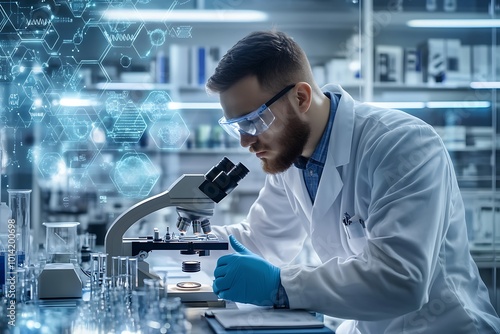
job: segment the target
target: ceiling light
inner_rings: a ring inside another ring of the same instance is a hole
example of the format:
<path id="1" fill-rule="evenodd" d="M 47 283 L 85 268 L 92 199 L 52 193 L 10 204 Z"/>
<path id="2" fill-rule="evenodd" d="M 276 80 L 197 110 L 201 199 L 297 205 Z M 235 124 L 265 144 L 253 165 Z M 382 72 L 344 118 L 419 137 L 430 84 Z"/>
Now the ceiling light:
<path id="1" fill-rule="evenodd" d="M 411 101 L 407 102 L 370 102 L 370 104 L 379 107 L 383 108 L 402 109 L 422 109 L 426 108 L 435 109 L 458 109 L 481 108 L 488 108 L 491 106 L 491 102 L 487 101 L 440 101 L 420 102 L 416 102 Z"/>
<path id="2" fill-rule="evenodd" d="M 441 108 L 454 108 L 463 109 L 468 108 L 489 108 L 492 104 L 488 101 L 436 101 L 432 102 L 427 102 L 427 107 L 430 108 L 436 109 Z"/>
<path id="3" fill-rule="evenodd" d="M 91 99 L 71 98 L 61 98 L 59 102 L 60 105 L 64 107 L 83 107 L 94 106 L 98 104 L 97 101 Z"/>
<path id="4" fill-rule="evenodd" d="M 178 109 L 222 109 L 220 103 L 213 102 L 215 103 L 207 102 L 200 103 L 176 102 L 169 102 L 168 104 L 168 108 L 173 110 Z"/>
<path id="5" fill-rule="evenodd" d="M 265 21 L 269 18 L 266 13 L 260 11 L 248 10 L 171 10 L 167 11 L 163 10 L 131 10 L 118 9 L 114 10 L 109 10 L 104 13 L 104 17 L 109 20 L 130 21 L 137 21 L 138 18 L 146 22 L 184 22 L 188 23 L 203 22 L 258 22 Z"/>
<path id="6" fill-rule="evenodd" d="M 425 103 L 421 102 L 370 102 L 371 105 L 382 108 L 403 109 L 421 109 L 425 108 Z"/>
<path id="7" fill-rule="evenodd" d="M 470 85 L 471 88 L 476 89 L 500 89 L 500 82 L 471 82 Z"/>
<path id="8" fill-rule="evenodd" d="M 418 20 L 410 20 L 406 23 L 409 27 L 422 28 L 495 28 L 500 27 L 500 19 L 422 19 Z"/>

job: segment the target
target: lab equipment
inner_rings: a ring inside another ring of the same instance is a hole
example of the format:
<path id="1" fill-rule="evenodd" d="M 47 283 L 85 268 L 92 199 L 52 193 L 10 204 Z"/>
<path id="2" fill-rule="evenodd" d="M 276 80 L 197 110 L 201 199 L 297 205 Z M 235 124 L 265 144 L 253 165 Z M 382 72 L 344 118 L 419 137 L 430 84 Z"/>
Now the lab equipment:
<path id="1" fill-rule="evenodd" d="M 112 267 L 112 258 L 118 256 L 138 256 L 138 282 L 141 287 L 145 278 L 160 279 L 157 275 L 149 270 L 149 265 L 145 260 L 151 250 L 178 250 L 183 254 L 197 254 L 201 256 L 208 256 L 211 250 L 228 250 L 228 243 L 211 233 L 209 218 L 213 215 L 215 203 L 219 202 L 233 190 L 241 179 L 248 173 L 248 169 L 241 163 L 235 165 L 225 156 L 217 165 L 213 167 L 205 174 L 185 174 L 175 181 L 167 191 L 146 199 L 133 206 L 120 215 L 113 223 L 108 230 L 105 237 L 105 250 L 108 255 L 108 267 Z M 124 238 L 124 233 L 136 222 L 155 211 L 175 205 L 178 215 L 177 227 L 180 234 L 168 233 L 162 238 L 158 230 L 153 236 L 132 238 Z M 185 235 L 191 225 L 195 228 L 194 235 Z M 205 234 L 200 234 L 201 230 Z"/>
<path id="2" fill-rule="evenodd" d="M 19 235 L 19 238 L 16 243 L 16 253 L 18 254 L 17 261 L 18 261 L 17 266 L 29 265 L 30 261 L 29 257 L 30 253 L 30 195 L 33 190 L 27 189 L 8 189 L 9 199 L 9 207 L 12 213 L 13 226 L 15 226 L 15 234 Z"/>
<path id="3" fill-rule="evenodd" d="M 213 291 L 223 299 L 263 306 L 273 306 L 277 301 L 277 293 L 280 281 L 280 269 L 250 251 L 237 241 L 234 236 L 230 235 L 229 238 L 231 245 L 237 253 L 222 256 L 217 263 L 217 267 L 214 272 L 215 279 L 213 285 Z"/>
<path id="4" fill-rule="evenodd" d="M 76 267 L 77 265 L 77 227 L 80 222 L 47 222 L 42 224 L 46 226 L 46 240 L 47 258 L 48 262 L 43 269 L 38 278 L 39 284 L 39 299 L 64 298 L 81 298 L 82 294 L 82 281 Z"/>

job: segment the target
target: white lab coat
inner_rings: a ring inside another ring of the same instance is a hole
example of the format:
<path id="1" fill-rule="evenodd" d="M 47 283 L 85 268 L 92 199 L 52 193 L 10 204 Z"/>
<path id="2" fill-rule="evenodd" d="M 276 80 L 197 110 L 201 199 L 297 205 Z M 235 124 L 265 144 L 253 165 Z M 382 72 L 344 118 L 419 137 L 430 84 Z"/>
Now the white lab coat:
<path id="1" fill-rule="evenodd" d="M 337 332 L 356 333 L 454 333 L 500 333 L 500 321 L 489 300 L 488 293 L 469 252 L 463 203 L 450 158 L 442 141 L 431 126 L 401 111 L 383 109 L 356 102 L 338 85 L 326 85 L 323 90 L 341 95 L 331 135 L 327 158 L 314 204 L 310 201 L 300 169 L 292 167 L 282 174 L 267 176 L 265 184 L 244 223 L 212 228 L 216 234 L 232 234 L 250 249 L 281 268 L 281 282 L 287 293 L 291 308 L 304 308 L 351 321 L 341 326 Z M 319 266 L 289 265 L 301 249 L 306 237 L 310 237 L 312 245 L 322 262 Z M 365 236 L 348 239 L 342 220 L 344 212 L 363 219 L 366 225 Z"/>

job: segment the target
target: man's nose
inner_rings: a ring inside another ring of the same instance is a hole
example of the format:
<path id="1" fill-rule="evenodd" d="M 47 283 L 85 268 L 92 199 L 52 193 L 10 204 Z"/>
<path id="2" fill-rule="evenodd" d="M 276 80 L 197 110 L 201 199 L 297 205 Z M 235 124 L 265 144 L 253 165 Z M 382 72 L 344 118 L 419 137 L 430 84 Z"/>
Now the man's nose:
<path id="1" fill-rule="evenodd" d="M 257 136 L 255 136 L 243 133 L 240 133 L 240 145 L 243 147 L 248 147 L 257 141 Z"/>

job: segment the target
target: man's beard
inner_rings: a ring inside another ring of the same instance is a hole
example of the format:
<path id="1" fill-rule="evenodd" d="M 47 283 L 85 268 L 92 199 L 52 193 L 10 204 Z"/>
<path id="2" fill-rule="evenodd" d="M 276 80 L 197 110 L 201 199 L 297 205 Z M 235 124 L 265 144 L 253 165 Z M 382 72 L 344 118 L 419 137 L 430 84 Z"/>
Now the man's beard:
<path id="1" fill-rule="evenodd" d="M 268 159 L 264 158 L 261 160 L 264 172 L 271 174 L 277 174 L 286 171 L 302 153 L 310 135 L 310 129 L 309 125 L 301 120 L 291 112 L 289 112 L 287 121 L 280 133 L 281 134 L 276 140 L 280 153 L 273 159 Z"/>

